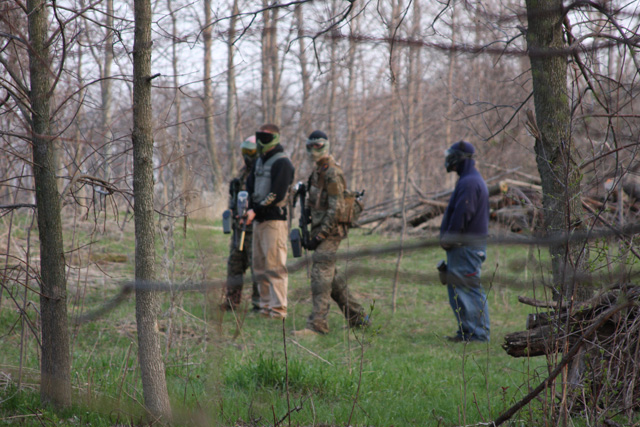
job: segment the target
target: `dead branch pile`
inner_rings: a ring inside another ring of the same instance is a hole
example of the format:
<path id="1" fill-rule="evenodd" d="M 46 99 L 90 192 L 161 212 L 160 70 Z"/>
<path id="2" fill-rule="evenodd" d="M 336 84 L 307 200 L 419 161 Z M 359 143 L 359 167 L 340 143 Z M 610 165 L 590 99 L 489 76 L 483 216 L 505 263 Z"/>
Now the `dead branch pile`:
<path id="1" fill-rule="evenodd" d="M 504 227 L 512 232 L 535 231 L 542 227 L 542 190 L 539 179 L 521 173 L 518 180 L 497 176 L 488 179 L 491 211 L 490 220 L 494 223 Z M 595 185 L 585 189 L 582 199 L 583 206 L 592 223 L 597 221 L 606 224 L 619 224 L 622 216 L 626 217 L 628 222 L 630 216 L 635 216 L 640 210 L 640 183 L 629 177 L 617 185 L 608 179 L 603 185 Z M 408 226 L 416 230 L 431 228 L 437 229 L 439 225 L 437 218 L 443 214 L 453 189 L 428 196 L 414 185 L 415 195 L 405 198 L 404 209 Z M 362 214 L 359 222 L 361 226 L 372 224 L 386 231 L 398 231 L 401 225 L 398 219 L 402 217 L 403 206 L 400 200 L 393 199 L 385 201 L 374 206 L 368 206 Z"/>
<path id="2" fill-rule="evenodd" d="M 518 232 L 534 228 L 541 223 L 541 189 L 538 184 L 524 181 L 504 179 L 492 184 L 496 180 L 492 178 L 488 181 L 491 209 L 491 220 L 508 226 L 511 231 Z M 405 200 L 404 207 L 408 225 L 418 230 L 428 228 L 431 220 L 443 214 L 453 190 L 447 190 L 428 197 L 421 192 Z M 394 218 L 401 218 L 403 207 L 399 200 L 389 200 L 377 205 L 367 207 L 360 218 L 359 226 L 376 223 L 380 225 L 387 220 L 389 224 L 384 228 L 389 232 L 398 227 Z"/>
<path id="3" fill-rule="evenodd" d="M 516 332 L 506 335 L 502 346 L 508 354 L 514 357 L 553 355 L 566 352 L 578 344 L 582 344 L 582 351 L 576 354 L 570 365 L 569 379 L 572 384 L 582 384 L 577 398 L 581 408 L 598 407 L 613 407 L 627 411 L 640 409 L 640 318 L 640 286 L 626 285 L 616 285 L 587 301 L 574 305 L 570 308 L 553 303 L 547 303 L 520 297 L 520 302 L 538 307 L 545 307 L 551 310 L 529 315 L 525 331 Z M 590 331 L 587 337 L 585 331 Z"/>

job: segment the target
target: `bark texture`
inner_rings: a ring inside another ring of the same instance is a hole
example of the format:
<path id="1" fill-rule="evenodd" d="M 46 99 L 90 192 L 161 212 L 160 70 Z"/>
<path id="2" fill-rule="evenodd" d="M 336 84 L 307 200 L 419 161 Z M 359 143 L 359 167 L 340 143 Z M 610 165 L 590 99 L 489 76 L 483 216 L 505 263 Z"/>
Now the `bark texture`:
<path id="1" fill-rule="evenodd" d="M 567 92 L 567 57 L 561 52 L 565 44 L 562 29 L 563 15 L 562 0 L 526 0 L 528 21 L 527 41 L 531 65 L 537 133 L 535 144 L 536 159 L 543 190 L 544 222 L 545 230 L 550 233 L 569 233 L 581 227 L 582 209 L 580 198 L 581 175 L 574 158 L 571 130 L 571 114 Z M 563 297 L 569 299 L 575 296 L 580 300 L 589 297 L 589 286 L 578 289 L 571 278 L 577 273 L 582 271 L 586 254 L 580 245 L 558 245 L 550 247 L 553 268 L 554 292 L 557 298 Z"/>
<path id="2" fill-rule="evenodd" d="M 230 176 L 237 176 L 237 167 L 236 163 L 237 155 L 236 129 L 237 125 L 236 89 L 235 68 L 234 62 L 235 60 L 235 50 L 237 15 L 239 13 L 238 0 L 233 1 L 231 16 L 229 23 L 228 48 L 227 57 L 227 109 L 226 116 L 228 147 L 228 154 L 230 161 Z"/>
<path id="3" fill-rule="evenodd" d="M 47 41 L 47 30 L 48 24 L 47 11 L 44 0 L 29 0 L 27 4 L 30 48 L 29 57 L 31 119 L 33 151 L 33 163 L 41 257 L 41 292 L 40 302 L 42 335 L 41 386 L 41 398 L 43 403 L 50 403 L 57 407 L 71 406 L 71 398 L 69 336 L 67 314 L 67 299 L 64 252 L 61 217 L 61 203 L 56 180 L 55 167 L 54 140 L 51 134 L 51 114 L 50 109 L 51 83 L 50 56 Z"/>
<path id="4" fill-rule="evenodd" d="M 217 151 L 215 138 L 214 119 L 213 86 L 211 79 L 212 45 L 211 9 L 211 0 L 204 0 L 205 23 L 205 27 L 202 32 L 204 44 L 204 95 L 205 129 L 206 145 L 208 150 L 212 171 L 212 178 L 215 195 L 219 193 L 223 179 Z"/>
<path id="5" fill-rule="evenodd" d="M 153 151 L 151 89 L 151 7 L 150 0 L 134 0 L 135 20 L 133 110 L 134 197 L 135 235 L 135 277 L 137 284 L 154 280 L 155 254 L 154 215 L 153 202 L 154 187 L 153 174 Z M 157 324 L 158 302 L 158 295 L 152 291 L 136 289 L 136 319 L 138 331 L 139 359 L 142 378 L 145 406 L 155 416 L 171 419 L 171 411 L 166 382 Z"/>

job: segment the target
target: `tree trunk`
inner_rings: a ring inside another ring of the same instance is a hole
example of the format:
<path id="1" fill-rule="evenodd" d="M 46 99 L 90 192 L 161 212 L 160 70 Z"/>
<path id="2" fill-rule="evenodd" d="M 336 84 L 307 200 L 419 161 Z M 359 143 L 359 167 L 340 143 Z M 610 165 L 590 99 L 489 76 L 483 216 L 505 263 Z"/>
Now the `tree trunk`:
<path id="1" fill-rule="evenodd" d="M 27 5 L 30 49 L 29 54 L 30 91 L 33 167 L 40 242 L 41 262 L 41 285 L 40 308 L 42 334 L 41 387 L 41 399 L 43 403 L 50 403 L 57 407 L 66 407 L 71 405 L 71 396 L 69 336 L 67 313 L 67 296 L 61 214 L 61 203 L 56 180 L 54 141 L 51 135 L 50 98 L 51 83 L 49 78 L 51 61 L 47 39 L 47 8 L 43 0 L 28 0 Z"/>
<path id="2" fill-rule="evenodd" d="M 111 131 L 112 111 L 111 105 L 112 103 L 112 67 L 114 56 L 113 48 L 114 36 L 112 29 L 114 26 L 113 18 L 114 14 L 114 9 L 113 0 L 106 0 L 106 7 L 105 21 L 106 37 L 104 43 L 105 55 L 101 75 L 100 87 L 101 91 L 100 129 L 102 138 L 101 143 L 103 155 L 103 162 L 99 176 L 106 181 L 110 181 L 110 172 L 109 161 L 112 147 L 113 135 Z"/>
<path id="3" fill-rule="evenodd" d="M 391 122 L 392 139 L 390 137 L 388 152 L 390 153 L 391 169 L 391 176 L 392 182 L 390 188 L 395 199 L 401 196 L 400 184 L 403 176 L 401 168 L 402 161 L 401 148 L 401 108 L 398 89 L 399 79 L 400 59 L 401 55 L 399 51 L 401 45 L 394 43 L 393 39 L 397 36 L 398 26 L 401 24 L 400 15 L 402 8 L 402 0 L 393 0 L 391 3 L 391 8 L 388 31 L 388 36 L 391 41 L 389 62 L 391 77 L 391 99 L 389 115 Z"/>
<path id="4" fill-rule="evenodd" d="M 350 177 L 349 175 L 350 188 L 354 190 L 358 189 L 358 177 L 360 168 L 359 159 L 359 147 L 357 138 L 359 129 L 356 114 L 357 109 L 355 97 L 357 73 L 356 66 L 357 45 L 354 37 L 359 31 L 360 14 L 356 14 L 350 22 L 350 32 L 348 56 L 348 71 L 347 102 L 346 110 L 347 122 L 347 144 L 348 148 L 347 152 L 351 152 L 350 163 Z"/>
<path id="5" fill-rule="evenodd" d="M 211 8 L 211 0 L 204 0 L 205 26 L 202 32 L 204 44 L 204 96 L 205 132 L 206 144 L 212 169 L 212 181 L 214 194 L 219 194 L 223 180 L 221 173 L 221 169 L 217 153 L 214 122 L 213 84 L 211 78 L 212 46 Z"/>
<path id="6" fill-rule="evenodd" d="M 182 122 L 181 95 L 179 73 L 179 57 L 177 47 L 179 38 L 178 31 L 178 17 L 172 6 L 172 0 L 167 0 L 167 7 L 171 15 L 172 29 L 172 63 L 174 92 L 175 120 L 175 144 L 171 144 L 179 150 L 178 177 L 181 184 L 180 197 L 181 205 L 180 207 L 183 218 L 183 233 L 186 234 L 186 227 L 189 209 L 190 195 L 190 179 L 186 159 L 186 151 L 184 145 L 182 130 Z"/>
<path id="7" fill-rule="evenodd" d="M 451 129 L 452 125 L 453 107 L 454 100 L 453 97 L 456 63 L 456 52 L 452 50 L 449 54 L 449 58 L 447 82 L 448 86 L 447 105 L 447 112 L 444 118 L 445 122 L 445 148 L 447 148 L 454 143 Z M 452 46 L 455 46 L 457 33 L 456 20 L 456 8 L 454 2 L 451 7 L 451 42 Z M 453 187 L 457 179 L 457 173 L 446 174 L 448 187 Z"/>
<path id="8" fill-rule="evenodd" d="M 152 116 L 151 99 L 151 7 L 150 0 L 134 0 L 135 32 L 133 58 L 133 145 L 134 177 L 135 255 L 135 275 L 136 283 L 142 283 L 154 280 L 155 255 L 154 212 L 153 204 L 154 196 Z M 136 318 L 138 334 L 139 357 L 145 405 L 154 416 L 160 416 L 171 419 L 171 411 L 166 382 L 157 324 L 158 305 L 158 294 L 152 291 L 136 289 Z"/>
<path id="9" fill-rule="evenodd" d="M 268 0 L 263 0 L 262 4 L 265 9 L 262 15 L 263 17 L 263 28 L 261 38 L 261 95 L 263 118 L 263 123 L 272 123 L 274 118 L 274 113 L 271 107 L 272 93 L 273 86 L 272 86 L 270 77 L 271 67 L 270 62 L 271 58 L 270 54 L 271 34 L 272 30 L 271 25 L 271 12 L 268 8 Z"/>
<path id="10" fill-rule="evenodd" d="M 280 97 L 280 85 L 282 73 L 278 54 L 277 35 L 277 27 L 280 8 L 276 8 L 272 11 L 270 36 L 269 47 L 269 51 L 272 81 L 271 100 L 271 109 L 273 112 L 273 118 L 271 122 L 279 126 L 281 125 L 282 111 L 282 105 Z"/>
<path id="11" fill-rule="evenodd" d="M 311 90 L 311 86 L 310 75 L 305 50 L 304 25 L 303 9 L 301 5 L 296 5 L 294 11 L 297 27 L 297 34 L 299 45 L 300 76 L 302 88 L 302 98 L 300 102 L 300 117 L 297 135 L 302 135 L 307 136 L 312 131 L 311 126 L 309 103 Z M 303 144 L 295 144 L 293 148 L 292 160 L 293 164 L 300 164 L 304 159 L 305 152 Z"/>
<path id="12" fill-rule="evenodd" d="M 536 159 L 543 189 L 544 223 L 545 229 L 550 233 L 570 233 L 581 226 L 582 208 L 580 194 L 581 175 L 574 158 L 571 130 L 571 115 L 567 93 L 567 57 L 559 51 L 564 47 L 562 27 L 563 15 L 562 0 L 527 0 L 528 27 L 527 38 L 532 74 L 534 101 L 538 133 L 535 143 Z M 586 255 L 582 246 L 561 244 L 549 247 L 552 263 L 555 297 L 560 298 L 582 300 L 589 297 L 590 291 L 588 285 L 578 290 L 574 278 L 577 273 L 584 273 L 584 262 Z"/>
<path id="13" fill-rule="evenodd" d="M 237 170 L 236 160 L 237 158 L 237 153 L 236 128 L 237 124 L 236 117 L 237 113 L 236 108 L 236 84 L 234 62 L 235 50 L 237 14 L 239 13 L 238 0 L 234 0 L 233 3 L 229 27 L 228 43 L 227 62 L 227 109 L 226 114 L 228 146 L 228 153 L 230 165 L 230 176 L 236 176 Z"/>

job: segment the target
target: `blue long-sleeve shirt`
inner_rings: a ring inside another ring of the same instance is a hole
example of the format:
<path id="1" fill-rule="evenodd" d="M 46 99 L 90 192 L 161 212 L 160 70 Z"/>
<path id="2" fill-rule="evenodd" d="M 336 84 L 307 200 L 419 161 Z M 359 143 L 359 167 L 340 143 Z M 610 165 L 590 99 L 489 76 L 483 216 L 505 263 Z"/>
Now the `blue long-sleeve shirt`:
<path id="1" fill-rule="evenodd" d="M 456 239 L 464 236 L 471 237 L 483 237 L 488 235 L 489 209 L 489 196 L 487 186 L 482 176 L 477 170 L 473 159 L 467 159 L 462 161 L 457 171 L 459 179 L 451 196 L 442 221 L 440 231 L 440 239 Z"/>

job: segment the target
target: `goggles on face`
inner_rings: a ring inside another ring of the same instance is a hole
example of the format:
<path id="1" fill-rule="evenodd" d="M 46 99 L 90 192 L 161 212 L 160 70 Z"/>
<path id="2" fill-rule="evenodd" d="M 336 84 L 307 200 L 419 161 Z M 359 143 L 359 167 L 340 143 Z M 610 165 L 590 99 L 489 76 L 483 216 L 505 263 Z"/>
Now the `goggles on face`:
<path id="1" fill-rule="evenodd" d="M 256 138 L 259 143 L 263 145 L 266 145 L 270 143 L 275 139 L 276 135 L 268 132 L 262 132 L 258 131 L 257 133 L 256 131 Z"/>
<path id="2" fill-rule="evenodd" d="M 321 141 L 316 141 L 318 142 L 307 142 L 306 145 L 307 150 L 314 149 L 322 149 L 325 145 L 325 143 Z"/>
<path id="3" fill-rule="evenodd" d="M 246 155 L 247 156 L 252 157 L 256 156 L 257 152 L 257 150 L 255 149 L 242 148 L 242 155 Z"/>

